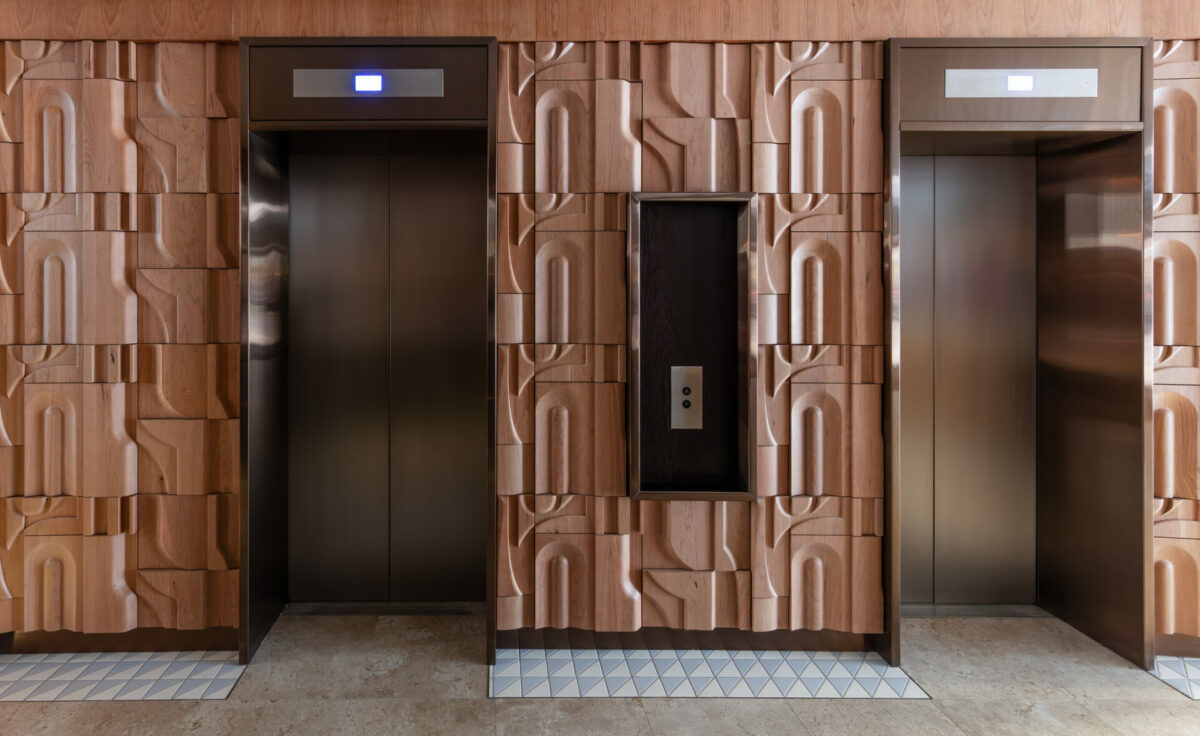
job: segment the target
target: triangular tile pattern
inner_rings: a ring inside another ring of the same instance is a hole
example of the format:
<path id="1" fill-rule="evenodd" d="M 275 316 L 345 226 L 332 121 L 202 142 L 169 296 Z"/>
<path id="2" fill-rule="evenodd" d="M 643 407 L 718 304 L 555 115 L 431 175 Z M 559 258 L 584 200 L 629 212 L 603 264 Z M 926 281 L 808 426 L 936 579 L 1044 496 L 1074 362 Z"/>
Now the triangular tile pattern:
<path id="1" fill-rule="evenodd" d="M 226 699 L 246 667 L 237 664 L 237 653 L 228 651 L 11 654 L 0 655 L 0 702 L 108 700 L 219 700 Z"/>
<path id="2" fill-rule="evenodd" d="M 888 666 L 877 653 L 862 652 L 681 650 L 499 649 L 495 665 L 489 668 L 489 696 L 500 698 L 544 697 L 643 697 L 794 698 L 849 698 L 928 699 L 927 694 L 900 669 Z"/>
<path id="3" fill-rule="evenodd" d="M 1200 658 L 1171 656 L 1156 656 L 1154 669 L 1151 673 L 1159 679 L 1194 700 L 1200 700 Z"/>

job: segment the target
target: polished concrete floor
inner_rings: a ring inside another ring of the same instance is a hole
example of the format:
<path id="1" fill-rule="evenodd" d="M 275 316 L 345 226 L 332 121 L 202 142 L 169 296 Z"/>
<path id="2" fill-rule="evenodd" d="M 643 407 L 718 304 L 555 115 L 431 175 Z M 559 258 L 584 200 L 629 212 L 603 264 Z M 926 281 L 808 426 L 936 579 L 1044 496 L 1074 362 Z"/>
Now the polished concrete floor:
<path id="1" fill-rule="evenodd" d="M 280 620 L 227 701 L 0 704 L 0 734 L 234 734 L 254 736 L 281 734 L 622 734 L 850 734 L 860 736 L 875 734 L 1200 734 L 1200 706 L 1148 674 L 1132 666 L 1055 619 L 906 619 L 904 668 L 934 699 L 929 701 L 618 699 L 586 700 L 487 700 L 487 668 L 481 663 L 482 617 L 285 616 Z"/>

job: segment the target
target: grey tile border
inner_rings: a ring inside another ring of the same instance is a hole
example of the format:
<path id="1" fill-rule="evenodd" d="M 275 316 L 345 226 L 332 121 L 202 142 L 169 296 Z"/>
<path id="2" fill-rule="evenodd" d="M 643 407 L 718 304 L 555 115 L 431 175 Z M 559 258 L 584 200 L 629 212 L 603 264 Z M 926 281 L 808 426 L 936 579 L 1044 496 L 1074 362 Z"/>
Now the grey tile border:
<path id="1" fill-rule="evenodd" d="M 237 653 L 224 651 L 189 651 L 185 652 L 138 652 L 10 654 L 0 655 L 0 702 L 34 702 L 96 700 L 218 700 L 227 698 L 246 667 L 237 664 Z"/>

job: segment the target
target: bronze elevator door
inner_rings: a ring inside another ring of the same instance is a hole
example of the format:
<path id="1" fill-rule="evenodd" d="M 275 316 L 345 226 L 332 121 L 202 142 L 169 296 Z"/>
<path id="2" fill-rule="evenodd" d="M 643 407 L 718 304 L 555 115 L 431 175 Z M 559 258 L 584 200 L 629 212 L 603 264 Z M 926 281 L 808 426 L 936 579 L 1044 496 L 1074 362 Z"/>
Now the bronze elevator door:
<path id="1" fill-rule="evenodd" d="M 911 346 L 905 356 L 913 430 L 923 436 L 921 457 L 911 456 L 903 522 L 904 600 L 912 603 L 988 604 L 1027 604 L 1036 602 L 1037 426 L 1036 159 L 1032 156 L 905 156 L 905 247 L 917 250 L 925 271 L 910 269 L 911 278 L 924 280 L 921 298 L 905 306 L 923 317 L 921 327 L 905 333 Z"/>
<path id="2" fill-rule="evenodd" d="M 487 461 L 487 339 L 486 160 L 482 132 L 292 134 L 289 162 L 291 241 L 289 299 L 289 596 L 292 601 L 358 603 L 459 603 L 485 600 Z"/>

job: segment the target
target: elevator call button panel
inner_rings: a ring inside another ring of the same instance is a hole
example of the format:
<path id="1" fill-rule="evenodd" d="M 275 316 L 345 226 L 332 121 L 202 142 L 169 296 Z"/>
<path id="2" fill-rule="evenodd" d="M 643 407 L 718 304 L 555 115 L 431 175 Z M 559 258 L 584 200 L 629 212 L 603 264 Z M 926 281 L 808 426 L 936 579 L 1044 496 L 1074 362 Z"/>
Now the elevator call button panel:
<path id="1" fill-rule="evenodd" d="M 703 429 L 703 366 L 672 366 L 670 370 L 671 384 L 671 429 Z"/>

